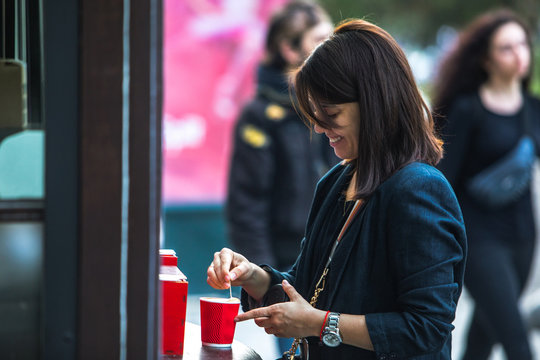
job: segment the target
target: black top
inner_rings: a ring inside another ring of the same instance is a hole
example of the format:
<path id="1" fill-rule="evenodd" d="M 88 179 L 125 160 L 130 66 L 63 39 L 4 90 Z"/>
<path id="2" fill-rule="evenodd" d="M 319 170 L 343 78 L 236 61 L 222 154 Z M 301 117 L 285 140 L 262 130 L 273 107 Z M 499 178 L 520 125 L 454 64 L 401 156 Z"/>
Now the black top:
<path id="1" fill-rule="evenodd" d="M 515 202 L 502 208 L 490 209 L 483 205 L 478 203 L 469 196 L 464 185 L 469 178 L 495 162 L 513 149 L 524 132 L 523 122 L 521 118 L 523 108 L 513 115 L 502 115 L 491 112 L 482 105 L 478 92 L 458 98 L 450 108 L 445 125 L 442 129 L 443 138 L 445 142 L 445 155 L 438 166 L 448 179 L 454 188 L 461 205 L 468 233 L 468 242 L 499 240 L 509 242 L 519 238 L 525 241 L 533 241 L 535 236 L 534 221 L 532 210 L 532 199 L 530 189 Z M 537 153 L 540 145 L 540 100 L 526 95 L 530 133 L 535 141 Z M 513 241 L 517 246 L 519 242 Z"/>
<path id="2" fill-rule="evenodd" d="M 457 303 L 462 289 L 466 252 L 465 229 L 457 200 L 449 184 L 439 171 L 427 164 L 413 163 L 400 170 L 378 187 L 351 223 L 335 252 L 325 286 L 318 299 L 316 308 L 347 314 L 365 314 L 368 329 L 375 351 L 370 351 L 344 344 L 334 348 L 319 345 L 319 338 L 310 338 L 310 359 L 451 359 L 451 334 Z M 293 269 L 286 274 L 268 269 L 272 278 L 271 284 L 278 284 L 285 277 L 306 300 L 311 299 L 317 281 L 320 277 L 332 246 L 348 214 L 348 208 L 344 209 L 343 193 L 350 180 L 348 166 L 338 165 L 319 182 L 307 225 L 302 250 Z M 254 305 L 244 291 L 242 298 L 244 311 Z"/>
<path id="3" fill-rule="evenodd" d="M 258 82 L 256 98 L 245 106 L 235 126 L 234 133 L 234 144 L 229 173 L 228 194 L 226 202 L 226 216 L 230 242 L 233 248 L 244 255 L 252 262 L 270 264 L 284 270 L 288 269 L 294 262 L 298 253 L 316 184 L 320 177 L 334 165 L 338 160 L 326 139 L 313 132 L 305 125 L 292 106 L 285 77 L 279 70 L 269 67 L 259 67 Z"/>

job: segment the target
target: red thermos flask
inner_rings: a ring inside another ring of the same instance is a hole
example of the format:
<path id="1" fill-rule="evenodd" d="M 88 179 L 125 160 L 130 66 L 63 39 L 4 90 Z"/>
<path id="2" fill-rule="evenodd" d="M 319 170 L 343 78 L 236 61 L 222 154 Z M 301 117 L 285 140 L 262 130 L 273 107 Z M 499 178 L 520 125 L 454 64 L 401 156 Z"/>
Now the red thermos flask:
<path id="1" fill-rule="evenodd" d="M 184 346 L 184 334 L 186 314 L 188 283 L 186 276 L 178 269 L 178 259 L 174 250 L 164 249 L 160 249 L 160 272 L 159 276 L 161 287 L 161 312 L 162 354 L 169 355 L 182 355 Z"/>

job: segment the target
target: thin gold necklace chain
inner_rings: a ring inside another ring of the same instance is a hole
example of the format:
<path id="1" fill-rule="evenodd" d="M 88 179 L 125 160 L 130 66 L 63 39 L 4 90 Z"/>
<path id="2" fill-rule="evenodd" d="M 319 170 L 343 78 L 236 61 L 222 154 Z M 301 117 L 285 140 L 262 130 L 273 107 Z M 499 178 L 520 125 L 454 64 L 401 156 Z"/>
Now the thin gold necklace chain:
<path id="1" fill-rule="evenodd" d="M 330 268 L 326 267 L 323 272 L 320 279 L 319 280 L 314 291 L 314 294 L 310 301 L 310 304 L 313 308 L 316 305 L 319 295 L 324 289 L 326 276 L 327 276 L 329 269 Z M 293 343 L 289 351 L 289 358 L 290 360 L 294 360 L 295 355 L 298 347 L 301 341 L 301 338 L 295 338 Z"/>
<path id="2" fill-rule="evenodd" d="M 323 272 L 323 273 L 316 286 L 316 288 L 312 297 L 310 301 L 310 305 L 314 307 L 318 299 L 319 295 L 323 290 L 324 289 L 326 276 L 330 268 L 326 267 Z"/>
<path id="3" fill-rule="evenodd" d="M 315 287 L 314 294 L 310 300 L 310 304 L 313 308 L 316 305 L 319 295 L 324 289 L 326 277 L 328 273 L 329 269 L 329 265 L 332 259 L 336 246 L 339 242 L 345 231 L 352 220 L 357 211 L 360 204 L 360 200 L 357 200 L 346 221 L 331 251 L 328 261 L 322 274 L 320 278 Z M 295 338 L 292 345 L 288 352 L 289 360 L 294 360 L 295 355 L 302 338 Z"/>

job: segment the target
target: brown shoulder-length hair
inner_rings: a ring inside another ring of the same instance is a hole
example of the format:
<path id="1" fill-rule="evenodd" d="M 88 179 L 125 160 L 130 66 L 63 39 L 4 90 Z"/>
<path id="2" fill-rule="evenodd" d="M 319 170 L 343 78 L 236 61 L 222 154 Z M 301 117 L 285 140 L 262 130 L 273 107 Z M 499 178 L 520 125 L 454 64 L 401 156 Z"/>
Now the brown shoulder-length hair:
<path id="1" fill-rule="evenodd" d="M 458 96 L 478 91 L 479 87 L 488 79 L 488 74 L 485 68 L 485 62 L 488 57 L 491 40 L 494 34 L 500 27 L 509 23 L 515 23 L 521 26 L 525 31 L 531 55 L 530 70 L 528 75 L 523 78 L 521 84 L 523 91 L 528 92 L 533 66 L 533 46 L 530 32 L 526 22 L 510 9 L 501 8 L 492 10 L 482 14 L 476 18 L 462 31 L 451 49 L 443 58 L 439 66 L 434 84 L 434 92 L 433 109 L 437 115 L 437 121 L 442 120 L 448 109 Z"/>
<path id="2" fill-rule="evenodd" d="M 405 55 L 397 43 L 386 31 L 371 23 L 363 20 L 355 19 L 343 22 L 337 26 L 330 38 L 317 47 L 300 68 L 293 74 L 292 87 L 295 92 L 299 109 L 310 125 L 315 124 L 323 128 L 332 128 L 333 123 L 324 110 L 325 105 L 357 102 L 360 108 L 357 159 L 347 160 L 357 172 L 356 183 L 356 198 L 363 198 L 368 196 L 385 180 L 405 165 L 415 161 L 436 165 L 442 156 L 442 142 L 434 133 L 431 114 L 418 89 L 411 70 Z"/>

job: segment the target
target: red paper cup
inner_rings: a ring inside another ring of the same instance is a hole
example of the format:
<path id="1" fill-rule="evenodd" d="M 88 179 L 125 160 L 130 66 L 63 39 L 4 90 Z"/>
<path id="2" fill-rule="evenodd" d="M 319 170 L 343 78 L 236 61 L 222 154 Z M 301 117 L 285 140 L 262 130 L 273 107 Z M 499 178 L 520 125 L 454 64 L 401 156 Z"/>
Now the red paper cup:
<path id="1" fill-rule="evenodd" d="M 201 330 L 201 341 L 203 345 L 214 347 L 230 347 L 233 341 L 235 329 L 234 317 L 238 314 L 240 303 L 239 298 L 227 298 L 201 297 L 200 302 Z"/>

